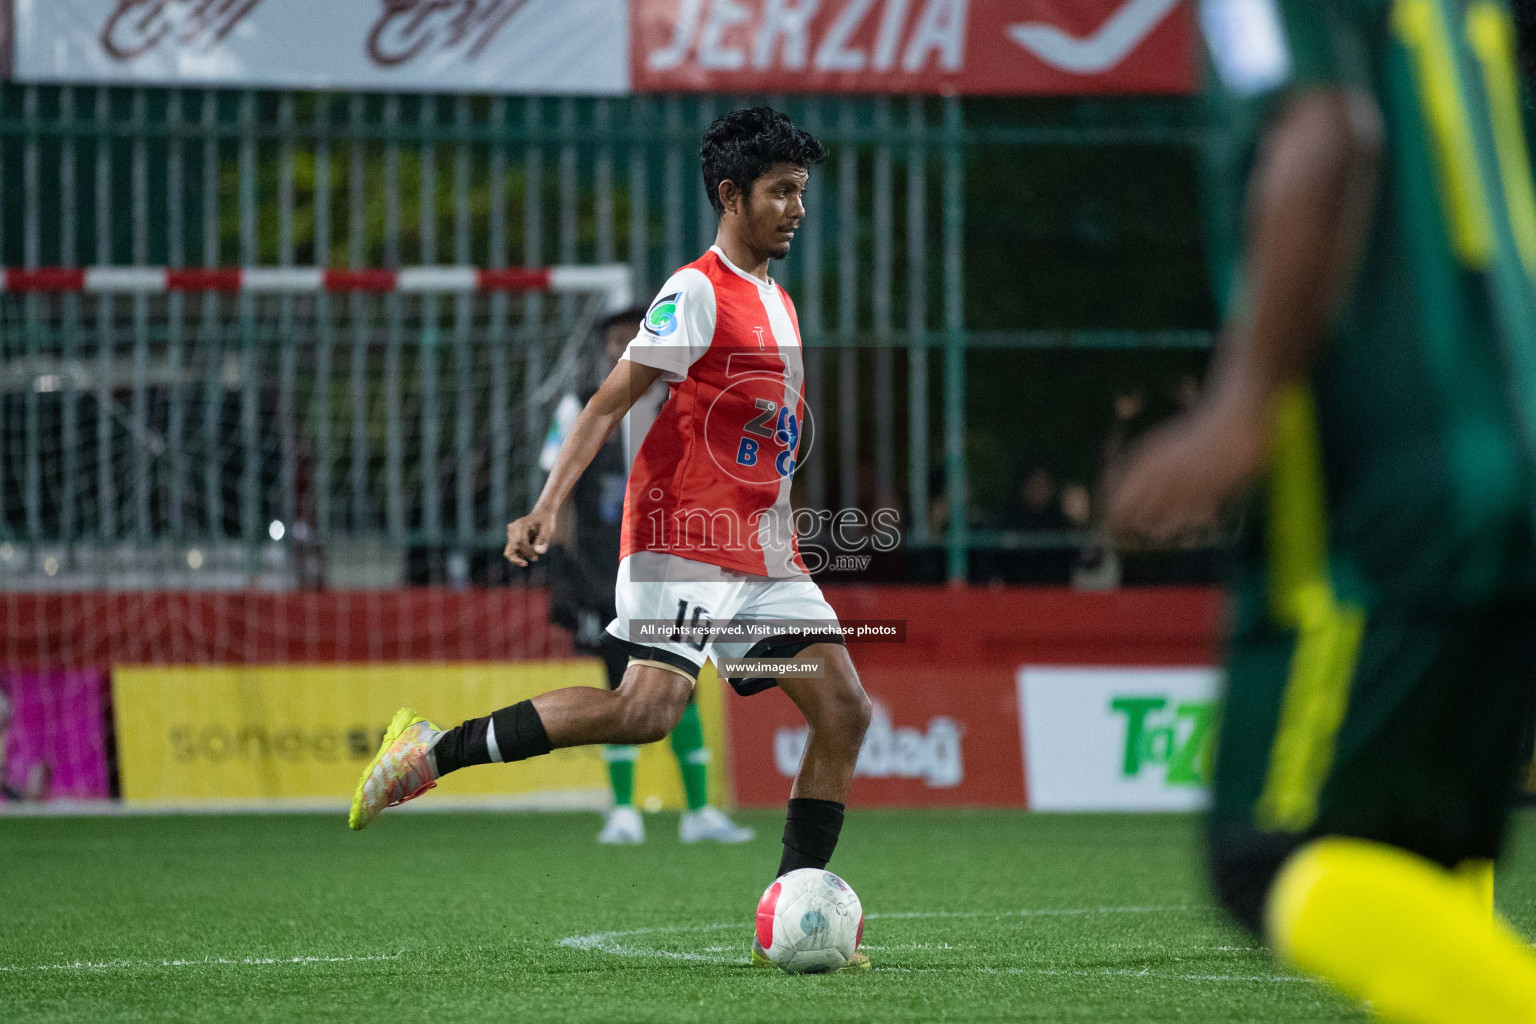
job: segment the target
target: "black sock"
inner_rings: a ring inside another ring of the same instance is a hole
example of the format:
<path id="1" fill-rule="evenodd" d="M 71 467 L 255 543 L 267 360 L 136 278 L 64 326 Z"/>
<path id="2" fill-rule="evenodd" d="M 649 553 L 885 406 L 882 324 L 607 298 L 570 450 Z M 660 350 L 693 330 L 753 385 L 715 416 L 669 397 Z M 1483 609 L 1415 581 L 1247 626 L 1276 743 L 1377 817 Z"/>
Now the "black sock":
<path id="1" fill-rule="evenodd" d="M 793 798 L 789 800 L 783 840 L 784 850 L 778 870 L 778 876 L 800 868 L 824 868 L 829 861 L 836 847 L 845 816 L 845 807 L 841 802 L 804 798 Z"/>
<path id="2" fill-rule="evenodd" d="M 486 717 L 469 720 L 445 733 L 432 752 L 439 777 L 468 766 L 496 762 L 513 762 L 549 753 L 552 748 L 541 719 L 531 701 L 523 701 L 510 707 L 501 709 Z"/>

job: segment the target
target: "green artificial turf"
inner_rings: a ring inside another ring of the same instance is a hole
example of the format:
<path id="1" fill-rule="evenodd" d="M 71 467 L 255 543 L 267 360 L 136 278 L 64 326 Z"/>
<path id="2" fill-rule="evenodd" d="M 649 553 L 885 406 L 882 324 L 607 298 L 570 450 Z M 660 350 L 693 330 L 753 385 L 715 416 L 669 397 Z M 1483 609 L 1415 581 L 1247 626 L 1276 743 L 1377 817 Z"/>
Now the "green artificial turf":
<path id="1" fill-rule="evenodd" d="M 904 1022 L 911 1021 L 1337 1022 L 1365 1020 L 1312 983 L 1287 976 L 1215 914 L 1205 893 L 1195 818 L 854 811 L 834 865 L 860 893 L 869 917 L 864 936 L 876 969 L 858 974 L 798 978 L 745 966 L 755 902 L 777 863 L 779 816 L 748 815 L 762 837 L 745 847 L 680 846 L 673 816 L 650 816 L 651 843 L 639 848 L 599 848 L 595 815 L 389 814 L 364 834 L 349 833 L 340 816 L 133 817 L 96 819 L 0 818 L 0 1020 L 105 1022 L 514 1021 Z M 1500 908 L 1529 933 L 1536 928 L 1536 821 L 1527 819 L 1500 878 Z"/>

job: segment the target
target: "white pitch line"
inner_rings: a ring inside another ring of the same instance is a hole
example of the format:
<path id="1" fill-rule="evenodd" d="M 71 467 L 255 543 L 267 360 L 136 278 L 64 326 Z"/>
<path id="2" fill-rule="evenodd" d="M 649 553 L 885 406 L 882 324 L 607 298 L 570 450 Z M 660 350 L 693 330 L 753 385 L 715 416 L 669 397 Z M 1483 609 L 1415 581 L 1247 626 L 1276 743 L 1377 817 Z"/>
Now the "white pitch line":
<path id="1" fill-rule="evenodd" d="M 662 950 L 617 941 L 640 936 L 745 929 L 741 921 L 705 924 L 655 926 L 574 936 L 561 940 L 560 945 L 570 948 L 597 951 L 620 957 L 647 958 L 726 965 L 746 963 L 747 957 L 711 956 L 705 954 L 727 951 L 719 946 L 706 947 L 703 953 Z M 1312 979 L 1283 975 L 1210 974 L 1154 972 L 1150 967 L 1138 970 L 1107 968 L 992 967 L 928 968 L 876 967 L 878 971 L 896 973 L 976 973 L 996 975 L 1050 977 L 1130 977 L 1177 981 L 1250 983 L 1315 984 Z M 997 912 L 979 911 L 922 911 L 867 914 L 865 919 L 908 920 L 975 918 L 1079 917 L 1083 916 L 1201 911 L 1206 908 L 1186 905 L 1140 906 L 1029 909 Z M 947 944 L 916 944 L 885 947 L 890 949 L 955 948 Z M 1226 947 L 1220 951 L 1250 951 L 1245 947 Z"/>
<path id="2" fill-rule="evenodd" d="M 643 936 L 740 929 L 744 934 L 749 926 L 738 921 L 706 924 L 653 926 L 573 936 L 560 940 L 559 944 L 567 948 L 596 951 L 619 957 L 659 959 L 727 965 L 748 962 L 745 956 L 730 957 L 712 956 L 707 953 L 664 950 L 618 941 Z M 1129 906 L 1113 907 L 1028 909 L 1008 911 L 923 911 L 865 914 L 866 920 L 919 920 L 930 919 L 1054 917 L 1181 912 L 1204 909 L 1195 906 L 1176 905 L 1172 906 Z"/>
<path id="3" fill-rule="evenodd" d="M 560 945 L 569 948 L 598 951 L 621 957 L 646 957 L 722 964 L 746 962 L 746 957 L 722 957 L 693 953 L 678 952 L 626 946 L 615 940 L 642 935 L 708 931 L 745 928 L 740 922 L 724 922 L 716 924 L 656 926 L 636 929 L 595 933 L 570 937 L 560 940 Z"/>
<path id="4" fill-rule="evenodd" d="M 122 960 L 91 962 L 83 961 L 43 965 L 0 965 L 0 972 L 149 969 L 231 965 L 236 966 L 296 965 L 396 960 L 404 955 L 403 951 L 395 954 L 351 955 L 339 956 L 253 957 L 236 958 L 208 957 L 198 959 Z"/>
<path id="5" fill-rule="evenodd" d="M 1055 909 L 1032 909 L 1008 911 L 936 911 L 877 913 L 866 914 L 866 920 L 881 919 L 890 920 L 909 919 L 987 918 L 1084 916 L 1106 914 L 1140 914 L 1170 912 L 1184 912 L 1203 908 L 1184 905 L 1171 906 L 1135 906 Z"/>
<path id="6" fill-rule="evenodd" d="M 1138 970 L 1106 968 L 1050 968 L 1016 967 L 1003 968 L 989 967 L 974 967 L 966 970 L 976 973 L 995 975 L 1061 976 L 1076 977 L 1132 977 L 1159 980 L 1222 982 L 1261 982 L 1317 984 L 1314 979 L 1284 975 L 1184 974 L 1161 973 L 1148 968 Z M 889 969 L 905 973 L 945 973 L 956 969 L 939 967 L 926 969 L 896 968 Z"/>

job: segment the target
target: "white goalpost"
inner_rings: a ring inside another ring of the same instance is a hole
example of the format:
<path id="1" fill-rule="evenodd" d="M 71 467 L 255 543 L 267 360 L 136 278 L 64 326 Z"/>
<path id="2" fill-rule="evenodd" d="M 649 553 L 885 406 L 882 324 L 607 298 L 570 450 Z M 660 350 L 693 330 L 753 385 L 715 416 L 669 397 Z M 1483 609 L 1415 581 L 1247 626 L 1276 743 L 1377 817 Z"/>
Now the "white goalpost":
<path id="1" fill-rule="evenodd" d="M 509 516 L 526 507 L 539 487 L 538 450 L 555 404 L 592 367 L 591 331 L 597 319 L 634 302 L 633 274 L 623 265 L 496 269 L 447 266 L 376 270 L 306 268 L 184 269 L 129 267 L 10 269 L 0 274 L 0 396 L 4 449 L 0 472 L 0 589 L 28 591 L 395 585 L 408 581 L 407 552 L 428 551 L 451 582 L 465 582 L 467 552 L 493 542 Z M 327 552 L 320 580 L 305 577 L 305 550 Z"/>

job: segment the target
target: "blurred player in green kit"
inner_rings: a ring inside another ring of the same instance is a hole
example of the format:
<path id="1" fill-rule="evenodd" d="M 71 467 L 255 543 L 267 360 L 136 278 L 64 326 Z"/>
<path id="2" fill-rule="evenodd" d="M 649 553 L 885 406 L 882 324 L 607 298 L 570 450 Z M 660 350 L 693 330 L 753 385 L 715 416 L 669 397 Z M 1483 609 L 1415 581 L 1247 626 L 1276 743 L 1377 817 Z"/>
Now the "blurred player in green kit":
<path id="1" fill-rule="evenodd" d="M 1489 924 L 1490 862 L 1499 852 L 1536 696 L 1536 216 L 1517 65 L 1517 23 L 1503 0 L 1204 0 L 1199 11 L 1215 69 L 1213 104 L 1245 145 L 1249 181 L 1231 250 L 1242 253 L 1228 295 L 1228 325 L 1203 402 L 1146 441 L 1111 478 L 1110 523 L 1124 537 L 1162 543 L 1210 529 L 1258 485 L 1236 558 L 1229 623 L 1228 690 L 1218 751 L 1210 843 L 1215 890 L 1228 910 L 1297 968 L 1323 978 L 1390 1021 L 1429 1024 L 1536 1023 L 1536 958 L 1504 923 Z"/>

